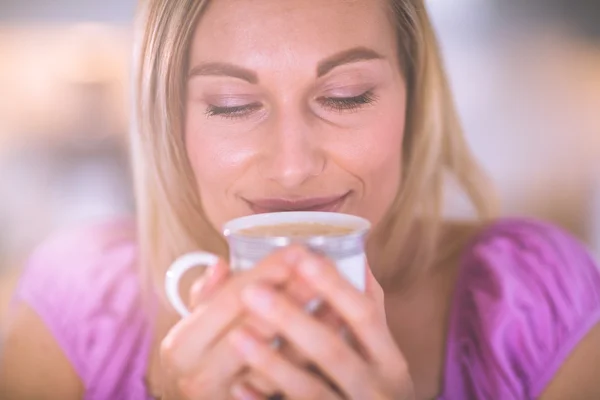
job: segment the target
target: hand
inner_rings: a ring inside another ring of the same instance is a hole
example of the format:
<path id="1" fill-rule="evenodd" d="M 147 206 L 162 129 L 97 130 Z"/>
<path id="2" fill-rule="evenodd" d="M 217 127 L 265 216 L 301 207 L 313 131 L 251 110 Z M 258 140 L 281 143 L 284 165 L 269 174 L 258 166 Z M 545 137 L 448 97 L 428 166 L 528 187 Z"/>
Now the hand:
<path id="1" fill-rule="evenodd" d="M 231 276 L 230 269 L 226 264 L 221 263 L 195 282 L 190 291 L 189 308 L 194 310 L 205 305 Z M 248 400 L 258 400 L 274 398 L 273 395 L 277 393 L 276 387 L 256 370 L 247 370 L 241 373 L 231 387 L 233 397 Z M 305 307 L 310 303 L 314 305 L 313 300 L 316 296 L 315 291 L 308 286 L 305 281 L 296 275 L 279 288 L 298 305 Z M 245 326 L 258 333 L 259 339 L 271 345 L 276 332 L 264 323 L 265 322 L 247 315 L 240 324 Z M 338 330 L 341 326 L 341 320 L 332 311 L 320 306 L 313 314 L 326 324 Z M 285 357 L 299 365 L 306 365 L 306 360 L 288 346 L 284 346 L 278 348 Z"/>
<path id="2" fill-rule="evenodd" d="M 277 385 L 278 389 L 289 399 L 395 399 L 408 400 L 414 398 L 414 390 L 405 360 L 387 328 L 383 300 L 383 291 L 369 270 L 366 294 L 361 293 L 342 277 L 331 263 L 320 257 L 305 253 L 299 265 L 298 271 L 326 303 L 342 317 L 361 350 L 355 350 L 334 331 L 309 315 L 270 285 L 256 283 L 244 289 L 242 298 L 248 310 L 273 328 L 305 356 L 338 388 L 339 392 L 333 389 L 316 376 L 297 366 L 266 345 L 249 330 L 238 327 L 229 338 L 247 363 Z"/>
<path id="3" fill-rule="evenodd" d="M 251 270 L 227 277 L 228 267 L 223 263 L 215 267 L 212 275 L 205 280 L 205 285 L 213 287 L 210 298 L 199 301 L 197 293 L 203 291 L 197 287 L 193 289 L 196 306 L 190 315 L 177 323 L 170 331 L 161 344 L 161 362 L 169 384 L 167 398 L 204 399 L 216 400 L 229 398 L 232 385 L 238 380 L 246 365 L 243 359 L 226 338 L 232 327 L 244 326 L 244 329 L 252 330 L 255 337 L 274 338 L 274 331 L 269 331 L 267 323 L 252 327 L 242 321 L 249 319 L 240 299 L 242 289 L 252 283 L 262 282 L 274 287 L 285 284 L 293 274 L 293 269 L 302 253 L 300 250 L 292 248 L 278 252 L 267 258 Z M 252 382 L 265 390 L 270 390 L 264 382 Z"/>

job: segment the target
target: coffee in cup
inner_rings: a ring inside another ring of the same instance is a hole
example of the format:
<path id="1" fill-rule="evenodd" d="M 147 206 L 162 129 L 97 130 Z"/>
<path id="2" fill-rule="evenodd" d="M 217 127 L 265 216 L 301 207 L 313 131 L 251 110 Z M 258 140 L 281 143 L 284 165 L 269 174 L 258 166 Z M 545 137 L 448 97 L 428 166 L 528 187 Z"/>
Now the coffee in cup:
<path id="1" fill-rule="evenodd" d="M 275 225 L 269 225 L 259 226 L 243 229 L 238 232 L 241 235 L 256 237 L 282 237 L 299 238 L 315 236 L 339 236 L 351 234 L 355 229 L 351 227 L 325 224 L 321 223 L 310 223 L 287 223 Z"/>

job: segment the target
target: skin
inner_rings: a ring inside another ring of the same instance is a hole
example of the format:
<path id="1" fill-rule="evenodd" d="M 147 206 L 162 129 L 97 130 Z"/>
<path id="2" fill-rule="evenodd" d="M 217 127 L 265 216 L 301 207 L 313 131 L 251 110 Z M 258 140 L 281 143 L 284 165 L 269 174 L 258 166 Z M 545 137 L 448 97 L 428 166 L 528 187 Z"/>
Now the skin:
<path id="1" fill-rule="evenodd" d="M 254 213 L 256 209 L 248 205 L 248 200 L 271 198 L 299 199 L 348 195 L 337 211 L 361 215 L 377 225 L 399 189 L 401 166 L 401 148 L 404 131 L 406 92 L 404 79 L 400 72 L 396 40 L 383 3 L 362 1 L 355 2 L 265 1 L 248 2 L 234 1 L 213 2 L 196 29 L 191 46 L 185 135 L 188 155 L 194 171 L 203 206 L 211 223 L 218 227 L 233 218 Z M 356 47 L 371 55 L 324 68 L 323 64 Z M 243 69 L 244 75 L 213 67 L 214 62 Z M 220 379 L 226 385 L 231 380 L 224 376 Z M 169 352 L 169 346 L 162 345 L 164 354 Z M 361 96 L 361 101 L 348 101 Z"/>
<path id="2" fill-rule="evenodd" d="M 262 198 L 296 198 L 336 196 L 352 192 L 340 210 L 367 218 L 376 225 L 390 205 L 399 188 L 402 140 L 404 131 L 406 94 L 405 83 L 398 67 L 395 38 L 382 3 L 375 1 L 252 1 L 226 0 L 212 3 L 197 27 L 191 47 L 191 70 L 206 63 L 227 63 L 250 70 L 259 82 L 252 84 L 236 77 L 195 75 L 189 79 L 186 126 L 187 151 L 195 174 L 203 206 L 212 224 L 220 228 L 227 220 L 254 212 L 244 200 Z M 327 58 L 356 47 L 365 47 L 381 55 L 381 59 L 360 61 L 340 65 L 321 77 L 317 77 L 317 65 Z M 369 90 L 374 101 L 365 105 L 355 104 L 352 110 L 336 110 L 330 104 L 333 98 L 348 98 L 362 95 Z M 212 106 L 246 106 L 258 103 L 257 109 L 237 115 L 207 115 Z"/>
<path id="3" fill-rule="evenodd" d="M 231 219 L 256 212 L 246 201 L 260 198 L 296 198 L 350 195 L 337 211 L 358 215 L 378 224 L 399 190 L 405 118 L 406 87 L 397 56 L 397 44 L 383 1 L 248 1 L 226 0 L 212 4 L 198 26 L 192 41 L 185 132 L 188 155 L 194 171 L 203 206 L 211 223 L 218 228 Z M 451 258 L 438 275 L 422 277 L 410 296 L 396 296 L 392 292 L 380 306 L 395 311 L 387 319 L 373 324 L 382 338 L 387 330 L 396 340 L 381 351 L 394 355 L 392 371 L 401 371 L 392 379 L 376 366 L 357 362 L 352 352 L 335 355 L 336 364 L 318 355 L 317 347 L 340 349 L 339 338 L 328 336 L 303 315 L 300 307 L 293 308 L 286 297 L 264 286 L 257 286 L 263 291 L 239 292 L 250 318 L 256 318 L 284 333 L 289 340 L 309 338 L 310 343 L 295 343 L 305 356 L 322 367 L 349 398 L 411 398 L 413 380 L 420 398 L 431 398 L 440 393 L 447 317 L 457 262 Z M 222 332 L 256 374 L 266 376 L 265 395 L 275 386 L 293 398 L 302 398 L 298 385 L 307 393 L 317 393 L 324 398 L 338 398 L 318 382 L 311 380 L 268 348 L 262 336 L 234 325 L 228 333 Z M 381 55 L 377 59 L 348 63 L 319 74 L 319 65 L 332 56 L 356 47 L 367 48 Z M 329 106 L 332 100 L 359 96 L 369 89 L 374 101 L 348 110 L 337 110 Z M 232 394 L 244 399 L 261 394 L 242 382 L 234 384 Z M 243 80 L 238 70 L 233 74 L 204 67 L 208 63 L 224 63 L 243 69 Z M 253 303 L 261 297 L 271 304 L 270 312 L 260 312 Z M 234 378 L 212 374 L 213 382 L 235 382 Z M 337 371 L 332 365 L 354 366 L 345 372 Z M 354 319 L 338 307 L 337 311 L 347 322 Z M 356 310 L 366 309 L 369 300 L 366 296 Z M 402 367 L 408 358 L 412 377 Z M 288 330 L 294 317 L 301 323 Z M 356 376 L 361 376 L 359 387 L 353 386 Z M 397 345 L 409 352 L 405 356 L 398 351 Z M 341 290 L 351 290 L 342 282 L 338 282 Z M 405 330 L 408 320 L 414 329 Z M 292 337 L 296 332 L 303 332 L 302 337 Z M 317 282 L 310 289 L 318 291 Z"/>
<path id="4" fill-rule="evenodd" d="M 409 377 L 406 363 L 386 326 L 382 289 L 369 273 L 366 293 L 360 293 L 340 276 L 331 263 L 300 248 L 289 248 L 269 257 L 248 273 L 220 279 L 222 287 L 206 299 L 190 316 L 176 325 L 162 343 L 163 365 L 167 371 L 172 371 L 170 397 L 186 399 L 258 398 L 277 392 L 294 399 L 340 399 L 340 395 L 332 390 L 323 379 L 308 372 L 305 368 L 269 346 L 269 338 L 244 324 L 243 319 L 253 318 L 271 327 L 323 373 L 350 399 L 412 399 L 412 384 Z M 277 289 L 280 283 L 301 279 L 340 315 L 361 346 L 362 352 L 355 350 L 329 325 L 306 313 L 287 292 Z M 246 366 L 252 368 L 259 382 L 265 382 L 267 391 L 238 378 Z M 217 267 L 218 274 L 224 277 L 225 267 Z M 355 378 L 358 374 L 364 378 L 359 384 Z"/>
<path id="5" fill-rule="evenodd" d="M 380 1 L 220 0 L 213 3 L 198 25 L 192 44 L 190 70 L 206 63 L 231 63 L 254 73 L 256 83 L 225 76 L 192 76 L 188 82 L 186 142 L 203 204 L 212 224 L 220 226 L 229 219 L 255 212 L 244 199 L 274 197 L 296 198 L 350 194 L 338 210 L 362 216 L 377 225 L 399 188 L 406 91 L 396 56 L 394 35 Z M 446 226 L 443 240 L 456 239 L 462 231 L 466 240 L 457 240 L 454 253 L 430 275 L 421 277 L 409 293 L 385 292 L 369 273 L 367 292 L 359 293 L 338 275 L 334 267 L 325 260 L 296 247 L 272 255 L 249 272 L 232 276 L 223 262 L 193 287 L 191 295 L 192 316 L 176 321 L 162 313 L 148 373 L 148 383 L 164 399 L 200 399 L 261 398 L 277 390 L 294 399 L 310 398 L 341 399 L 321 377 L 307 373 L 301 362 L 310 360 L 350 399 L 431 399 L 440 393 L 448 303 L 454 286 L 458 255 L 473 230 Z M 0 393 L 19 399 L 82 399 L 84 387 L 43 321 L 26 305 L 18 307 L 6 332 L 0 368 Z M 600 329 L 595 328 L 579 345 L 542 396 L 542 400 L 600 398 L 600 386 L 597 377 L 600 343 Z M 301 306 L 313 296 L 321 296 L 354 333 L 355 345 L 345 342 L 330 319 L 306 315 Z M 381 57 L 338 66 L 319 77 L 316 72 L 320 63 L 333 55 L 358 46 L 374 50 Z M 374 102 L 336 111 L 332 97 L 355 97 L 372 88 Z M 250 105 L 251 112 L 231 118 L 215 115 L 215 107 Z M 297 349 L 297 354 L 275 351 L 267 345 L 276 332 Z"/>

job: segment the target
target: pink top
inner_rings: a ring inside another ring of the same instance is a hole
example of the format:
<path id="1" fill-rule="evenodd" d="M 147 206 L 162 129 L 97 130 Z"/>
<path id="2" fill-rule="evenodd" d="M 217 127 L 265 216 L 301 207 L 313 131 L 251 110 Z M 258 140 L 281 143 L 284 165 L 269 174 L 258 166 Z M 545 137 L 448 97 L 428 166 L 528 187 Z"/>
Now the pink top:
<path id="1" fill-rule="evenodd" d="M 531 399 L 539 396 L 568 355 L 591 328 L 600 321 L 600 274 L 592 258 L 578 242 L 557 228 L 539 222 L 512 219 L 497 222 L 475 238 L 465 251 L 452 306 L 451 322 L 448 334 L 443 393 L 439 400 L 492 399 Z M 85 385 L 85 399 L 106 400 L 126 400 L 149 399 L 144 380 L 148 364 L 152 316 L 143 305 L 136 267 L 136 246 L 133 239 L 126 239 L 119 233 L 133 228 L 130 222 L 117 222 L 58 236 L 44 244 L 34 253 L 17 290 L 15 300 L 24 301 L 35 310 L 48 326 Z"/>

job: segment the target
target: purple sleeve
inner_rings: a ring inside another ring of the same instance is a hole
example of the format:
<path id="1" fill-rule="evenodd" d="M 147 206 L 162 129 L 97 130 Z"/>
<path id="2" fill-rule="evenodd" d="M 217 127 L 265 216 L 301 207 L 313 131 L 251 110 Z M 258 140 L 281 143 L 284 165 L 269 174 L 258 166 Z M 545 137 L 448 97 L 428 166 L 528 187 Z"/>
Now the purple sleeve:
<path id="1" fill-rule="evenodd" d="M 86 398 L 118 398 L 122 392 L 143 394 L 142 378 L 135 382 L 133 387 L 127 383 L 128 377 L 145 372 L 147 338 L 149 330 L 145 316 L 141 309 L 139 283 L 135 269 L 136 245 L 123 232 L 131 231 L 129 224 L 115 223 L 96 227 L 79 229 L 53 237 L 40 246 L 31 256 L 21 277 L 12 302 L 13 306 L 25 304 L 35 311 L 45 324 L 81 379 L 86 390 Z M 141 394 L 130 398 L 145 398 Z"/>
<path id="2" fill-rule="evenodd" d="M 581 340 L 600 320 L 600 273 L 594 260 L 579 242 L 564 232 L 547 224 L 523 220 L 506 220 L 497 223 L 485 230 L 475 241 L 465 255 L 456 290 L 450 326 L 444 399 L 472 398 L 483 399 L 536 399 L 547 386 L 565 360 Z"/>

